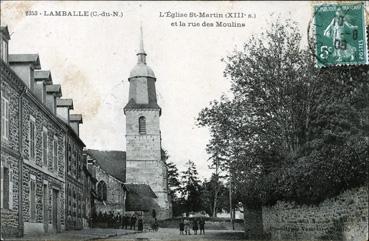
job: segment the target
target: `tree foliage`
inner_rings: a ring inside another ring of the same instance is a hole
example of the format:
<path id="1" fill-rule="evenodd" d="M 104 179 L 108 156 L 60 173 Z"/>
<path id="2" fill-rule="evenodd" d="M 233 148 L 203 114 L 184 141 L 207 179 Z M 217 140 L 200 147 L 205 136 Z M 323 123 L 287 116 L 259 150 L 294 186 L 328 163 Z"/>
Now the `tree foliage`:
<path id="1" fill-rule="evenodd" d="M 368 174 L 367 164 L 368 160 L 368 116 L 369 70 L 368 66 L 345 66 L 317 69 L 310 51 L 301 47 L 301 35 L 295 22 L 278 19 L 269 28 L 259 36 L 252 36 L 241 51 L 236 50 L 224 60 L 226 67 L 224 74 L 231 82 L 232 97 L 223 96 L 218 100 L 213 101 L 198 114 L 198 125 L 209 128 L 211 136 L 207 149 L 214 163 L 218 163 L 222 169 L 230 172 L 233 180 L 247 205 L 273 204 L 276 200 L 288 200 L 300 203 L 317 203 L 346 189 L 362 185 Z"/>
<path id="2" fill-rule="evenodd" d="M 181 186 L 179 190 L 181 194 L 182 204 L 182 208 L 185 212 L 185 213 L 202 211 L 201 194 L 201 182 L 199 179 L 198 174 L 195 163 L 193 161 L 189 160 L 187 163 L 187 169 L 181 173 Z"/>

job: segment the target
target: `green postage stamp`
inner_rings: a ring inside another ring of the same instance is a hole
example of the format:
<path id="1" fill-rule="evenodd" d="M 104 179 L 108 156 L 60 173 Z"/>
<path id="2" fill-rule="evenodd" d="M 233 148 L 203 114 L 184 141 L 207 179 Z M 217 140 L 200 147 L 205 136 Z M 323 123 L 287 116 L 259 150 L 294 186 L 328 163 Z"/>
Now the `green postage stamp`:
<path id="1" fill-rule="evenodd" d="M 314 6 L 314 14 L 316 41 L 316 59 L 318 67 L 342 65 L 368 64 L 367 42 L 366 33 L 365 14 L 364 3 L 343 3 L 341 4 L 326 4 Z"/>

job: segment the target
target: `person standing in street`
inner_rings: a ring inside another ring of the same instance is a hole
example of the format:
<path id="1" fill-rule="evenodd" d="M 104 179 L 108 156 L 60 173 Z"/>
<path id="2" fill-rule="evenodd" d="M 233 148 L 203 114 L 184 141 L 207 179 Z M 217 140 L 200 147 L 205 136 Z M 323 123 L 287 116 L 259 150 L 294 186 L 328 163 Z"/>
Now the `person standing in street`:
<path id="1" fill-rule="evenodd" d="M 198 222 L 196 218 L 194 219 L 193 220 L 192 226 L 194 227 L 192 227 L 194 232 L 194 235 L 197 235 L 198 227 Z"/>
<path id="2" fill-rule="evenodd" d="M 200 230 L 200 235 L 203 234 L 204 236 L 205 232 L 205 222 L 204 218 L 200 218 L 199 224 Z"/>
<path id="3" fill-rule="evenodd" d="M 130 223 L 130 219 L 128 215 L 129 214 L 125 214 L 124 219 L 124 228 L 127 229 L 128 229 L 129 223 Z"/>
<path id="4" fill-rule="evenodd" d="M 188 219 L 185 219 L 184 222 L 185 234 L 187 235 L 191 235 L 190 230 L 190 223 Z"/>
<path id="5" fill-rule="evenodd" d="M 134 231 L 136 227 L 136 220 L 137 220 L 135 215 L 133 214 L 131 218 L 131 224 L 130 228 L 132 231 L 132 226 Z"/>
<path id="6" fill-rule="evenodd" d="M 184 227 L 184 220 L 182 217 L 179 223 L 180 236 L 181 235 L 183 235 Z"/>
<path id="7" fill-rule="evenodd" d="M 143 230 L 143 221 L 142 217 L 139 217 L 138 222 L 138 226 L 137 224 L 138 228 L 138 231 L 142 232 Z"/>

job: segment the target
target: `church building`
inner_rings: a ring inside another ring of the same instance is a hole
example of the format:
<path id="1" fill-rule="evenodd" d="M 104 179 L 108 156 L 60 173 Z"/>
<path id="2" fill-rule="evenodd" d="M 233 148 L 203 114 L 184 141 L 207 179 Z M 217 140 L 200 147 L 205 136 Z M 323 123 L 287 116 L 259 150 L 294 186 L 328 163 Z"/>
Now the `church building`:
<path id="1" fill-rule="evenodd" d="M 87 154 L 92 158 L 99 167 L 96 170 L 97 186 L 106 184 L 107 188 L 107 201 L 102 202 L 96 206 L 99 212 L 104 210 L 107 212 L 114 211 L 127 214 L 133 214 L 133 212 L 143 213 L 145 217 L 154 216 L 158 219 L 166 219 L 171 217 L 171 204 L 169 200 L 168 192 L 167 167 L 162 155 L 160 123 L 161 109 L 157 102 L 155 85 L 156 79 L 154 72 L 146 63 L 146 53 L 143 45 L 142 28 L 141 31 L 140 47 L 137 55 L 138 59 L 137 63 L 132 70 L 128 79 L 130 84 L 128 102 L 123 109 L 126 116 L 126 152 L 120 151 L 92 150 L 87 150 Z M 122 182 L 123 186 L 118 193 L 111 191 L 106 178 L 101 178 L 107 175 L 114 177 L 109 179 Z M 118 195 L 123 197 L 114 201 L 108 197 Z M 116 209 L 119 205 L 120 209 Z"/>

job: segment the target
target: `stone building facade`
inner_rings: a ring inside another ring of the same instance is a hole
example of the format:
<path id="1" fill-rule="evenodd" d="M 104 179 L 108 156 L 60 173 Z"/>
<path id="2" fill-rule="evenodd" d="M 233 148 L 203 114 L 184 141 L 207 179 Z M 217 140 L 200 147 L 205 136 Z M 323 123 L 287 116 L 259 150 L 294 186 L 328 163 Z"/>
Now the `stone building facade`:
<path id="1" fill-rule="evenodd" d="M 36 235 L 40 233 L 60 232 L 66 228 L 66 197 L 65 193 L 66 185 L 66 160 L 68 153 L 66 148 L 71 139 L 75 142 L 80 154 L 84 146 L 75 131 L 75 127 L 65 120 L 66 115 L 57 110 L 57 104 L 61 96 L 61 86 L 53 84 L 50 71 L 41 70 L 40 60 L 38 54 L 20 54 L 12 55 L 7 52 L 10 38 L 7 27 L 1 27 L 1 144 L 1 235 L 4 237 L 30 235 Z"/>

